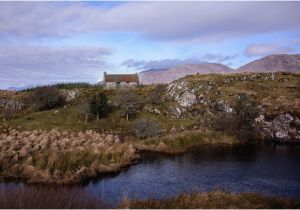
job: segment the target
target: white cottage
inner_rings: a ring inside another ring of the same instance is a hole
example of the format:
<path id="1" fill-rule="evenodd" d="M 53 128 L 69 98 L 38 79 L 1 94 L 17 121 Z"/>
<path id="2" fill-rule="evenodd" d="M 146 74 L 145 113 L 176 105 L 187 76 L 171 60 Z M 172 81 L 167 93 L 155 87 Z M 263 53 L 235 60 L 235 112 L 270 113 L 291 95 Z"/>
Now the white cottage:
<path id="1" fill-rule="evenodd" d="M 114 89 L 131 87 L 135 87 L 139 85 L 139 81 L 138 74 L 107 74 L 105 71 L 104 73 L 103 82 L 103 86 L 108 89 Z"/>

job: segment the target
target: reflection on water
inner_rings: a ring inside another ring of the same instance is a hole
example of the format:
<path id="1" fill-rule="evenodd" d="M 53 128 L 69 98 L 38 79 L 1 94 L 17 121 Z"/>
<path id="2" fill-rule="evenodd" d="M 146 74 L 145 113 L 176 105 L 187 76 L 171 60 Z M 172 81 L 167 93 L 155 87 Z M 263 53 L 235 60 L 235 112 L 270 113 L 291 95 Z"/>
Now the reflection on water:
<path id="1" fill-rule="evenodd" d="M 150 197 L 159 198 L 173 196 L 181 192 L 202 191 L 210 191 L 216 189 L 239 192 L 258 192 L 271 195 L 275 195 L 296 198 L 300 198 L 300 145 L 291 146 L 287 145 L 250 145 L 207 147 L 198 148 L 181 155 L 168 155 L 153 153 L 144 153 L 141 161 L 136 165 L 130 167 L 118 174 L 104 177 L 99 180 L 92 181 L 86 185 L 79 187 L 88 191 L 94 196 L 102 198 L 104 201 L 116 204 L 125 197 L 145 199 Z M 10 188 L 8 184 L 5 184 L 6 188 Z M 24 185 L 17 185 L 18 188 Z"/>

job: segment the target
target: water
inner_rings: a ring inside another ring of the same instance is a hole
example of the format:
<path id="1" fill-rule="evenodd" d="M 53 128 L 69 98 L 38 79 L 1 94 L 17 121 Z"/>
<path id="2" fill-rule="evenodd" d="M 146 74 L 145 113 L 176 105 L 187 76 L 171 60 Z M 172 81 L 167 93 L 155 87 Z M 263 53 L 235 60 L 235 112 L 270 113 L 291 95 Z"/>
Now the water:
<path id="1" fill-rule="evenodd" d="M 266 194 L 300 199 L 300 145 L 269 145 L 252 145 L 216 147 L 204 147 L 190 151 L 181 155 L 165 155 L 154 153 L 149 153 L 143 154 L 142 160 L 136 165 L 132 166 L 117 174 L 103 177 L 100 179 L 92 181 L 85 185 L 80 187 L 91 193 L 94 196 L 101 198 L 108 203 L 117 204 L 125 197 L 142 199 L 153 198 L 165 198 L 173 196 L 183 192 L 202 191 L 209 191 L 218 189 L 237 192 L 256 192 Z M 7 188 L 10 185 L 5 184 Z"/>

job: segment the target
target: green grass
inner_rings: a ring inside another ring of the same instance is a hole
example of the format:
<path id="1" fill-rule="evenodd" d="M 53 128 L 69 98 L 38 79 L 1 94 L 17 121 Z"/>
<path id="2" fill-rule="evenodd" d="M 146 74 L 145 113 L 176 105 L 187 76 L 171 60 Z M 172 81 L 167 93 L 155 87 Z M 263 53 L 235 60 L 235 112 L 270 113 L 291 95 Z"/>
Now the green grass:
<path id="1" fill-rule="evenodd" d="M 14 119 L 9 122 L 12 127 L 21 127 L 21 130 L 50 130 L 54 128 L 62 131 L 66 130 L 75 131 L 81 131 L 90 129 L 95 130 L 125 130 L 129 128 L 129 123 L 124 119 L 119 117 L 118 113 L 115 111 L 111 113 L 105 118 L 98 121 L 92 120 L 85 124 L 85 118 L 79 115 L 79 111 L 77 106 L 73 106 L 65 109 L 56 109 L 45 111 L 38 112 L 34 112 L 24 116 Z"/>

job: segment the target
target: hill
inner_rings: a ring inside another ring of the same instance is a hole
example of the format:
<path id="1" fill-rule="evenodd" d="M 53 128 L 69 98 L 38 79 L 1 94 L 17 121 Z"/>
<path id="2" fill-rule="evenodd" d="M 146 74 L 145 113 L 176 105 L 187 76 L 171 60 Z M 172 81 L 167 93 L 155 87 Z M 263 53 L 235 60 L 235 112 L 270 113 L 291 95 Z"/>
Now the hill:
<path id="1" fill-rule="evenodd" d="M 300 72 L 300 54 L 291 55 L 283 54 L 280 54 L 276 55 L 270 55 L 260 59 L 256 60 L 245 65 L 236 70 L 240 72 L 278 72 L 282 71 L 289 72 L 294 72 L 292 73 Z"/>
<path id="2" fill-rule="evenodd" d="M 195 64 L 181 65 L 165 70 L 150 70 L 139 73 L 139 76 L 141 83 L 146 84 L 158 84 L 169 83 L 173 81 L 188 75 L 201 74 L 224 74 L 233 72 L 233 70 L 226 66 L 221 64 L 215 63 L 206 63 L 202 64 Z"/>
<path id="3" fill-rule="evenodd" d="M 271 55 L 251 62 L 235 70 L 228 67 L 222 64 L 216 63 L 191 64 L 187 65 L 180 65 L 169 69 L 157 70 L 150 70 L 144 71 L 139 73 L 140 82 L 143 84 L 162 84 L 169 83 L 173 81 L 188 75 L 203 74 L 229 74 L 251 72 L 260 72 L 264 73 L 269 72 L 283 72 L 300 73 L 300 55 L 298 54 L 293 55 L 281 54 L 276 55 Z"/>

